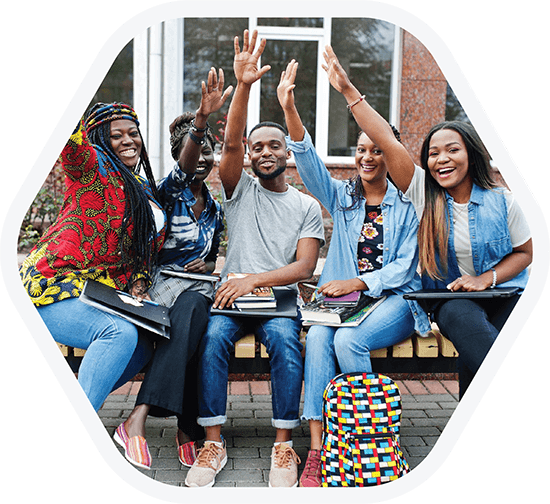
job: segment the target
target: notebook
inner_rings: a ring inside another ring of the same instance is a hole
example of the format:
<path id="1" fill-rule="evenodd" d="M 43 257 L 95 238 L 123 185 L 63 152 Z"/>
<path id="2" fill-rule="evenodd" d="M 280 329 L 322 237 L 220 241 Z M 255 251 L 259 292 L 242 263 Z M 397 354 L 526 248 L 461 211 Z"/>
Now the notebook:
<path id="1" fill-rule="evenodd" d="M 79 299 L 83 302 L 107 312 L 118 316 L 165 338 L 170 338 L 169 329 L 170 325 L 169 310 L 165 307 L 151 301 L 144 300 L 140 303 L 129 294 L 118 290 L 97 281 L 87 280 Z"/>

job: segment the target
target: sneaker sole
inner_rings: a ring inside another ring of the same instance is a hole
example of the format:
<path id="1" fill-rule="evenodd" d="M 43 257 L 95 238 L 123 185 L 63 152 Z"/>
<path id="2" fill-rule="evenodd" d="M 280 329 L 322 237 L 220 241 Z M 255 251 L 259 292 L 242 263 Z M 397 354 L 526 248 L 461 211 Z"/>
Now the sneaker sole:
<path id="1" fill-rule="evenodd" d="M 113 438 L 124 450 L 124 454 L 127 461 L 131 463 L 133 465 L 137 467 L 149 470 L 152 468 L 150 467 L 139 463 L 129 457 L 126 451 L 126 446 L 124 442 L 115 430 L 115 432 L 113 436 Z"/>
<path id="2" fill-rule="evenodd" d="M 205 485 L 201 486 L 194 484 L 189 484 L 186 477 L 184 483 L 187 487 L 194 488 L 205 488 L 212 487 L 215 483 L 215 476 L 224 468 L 226 464 L 228 459 L 226 455 L 224 459 L 221 461 L 220 466 L 216 471 L 212 480 L 212 481 Z"/>
<path id="3" fill-rule="evenodd" d="M 273 487 L 270 482 L 268 483 L 268 487 L 273 488 L 293 488 L 298 486 L 298 480 L 295 484 L 289 487 Z"/>

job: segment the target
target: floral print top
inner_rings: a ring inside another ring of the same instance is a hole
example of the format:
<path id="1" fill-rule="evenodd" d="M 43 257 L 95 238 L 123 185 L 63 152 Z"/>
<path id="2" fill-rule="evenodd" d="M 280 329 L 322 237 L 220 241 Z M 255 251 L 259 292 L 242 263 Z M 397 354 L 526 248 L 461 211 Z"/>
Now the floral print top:
<path id="1" fill-rule="evenodd" d="M 380 205 L 365 205 L 365 217 L 358 243 L 358 261 L 359 273 L 364 273 L 382 268 L 383 254 L 383 217 Z"/>

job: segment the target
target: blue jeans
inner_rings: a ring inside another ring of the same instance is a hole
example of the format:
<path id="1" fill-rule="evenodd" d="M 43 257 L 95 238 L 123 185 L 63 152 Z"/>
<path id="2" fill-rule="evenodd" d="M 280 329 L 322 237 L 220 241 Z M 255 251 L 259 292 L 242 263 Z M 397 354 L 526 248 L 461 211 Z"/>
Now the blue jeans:
<path id="1" fill-rule="evenodd" d="M 341 373 L 362 372 L 371 372 L 372 368 L 369 351 L 387 347 L 402 341 L 414 332 L 414 320 L 407 302 L 399 295 L 389 295 L 385 301 L 380 305 L 357 327 L 342 327 L 312 326 L 307 334 L 305 368 L 305 399 L 302 420 L 322 420 L 323 392 L 329 381 L 337 375 L 337 363 Z"/>
<path id="2" fill-rule="evenodd" d="M 119 317 L 110 314 L 82 302 L 77 298 L 72 298 L 36 308 L 57 343 L 87 350 L 78 371 L 78 380 L 95 410 L 99 409 L 121 376 L 132 356 L 138 340 L 138 332 L 136 327 L 131 323 Z"/>
<path id="3" fill-rule="evenodd" d="M 272 391 L 273 427 L 280 429 L 291 429 L 300 425 L 299 412 L 303 368 L 301 352 L 302 348 L 299 338 L 301 323 L 299 318 L 273 318 L 231 317 L 220 315 L 210 316 L 207 329 L 201 341 L 199 349 L 199 413 L 198 424 L 204 427 L 222 425 L 226 420 L 227 389 L 230 354 L 236 342 L 247 333 L 254 332 L 266 347 L 270 359 Z"/>

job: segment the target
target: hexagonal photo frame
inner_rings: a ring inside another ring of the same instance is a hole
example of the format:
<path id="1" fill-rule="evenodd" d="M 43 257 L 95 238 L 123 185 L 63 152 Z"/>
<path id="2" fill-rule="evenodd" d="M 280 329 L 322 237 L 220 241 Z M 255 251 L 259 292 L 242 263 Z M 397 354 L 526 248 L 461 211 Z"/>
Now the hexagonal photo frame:
<path id="1" fill-rule="evenodd" d="M 368 16 L 394 23 L 413 35 L 428 49 L 455 91 L 457 97 L 488 148 L 507 183 L 511 186 L 522 208 L 529 209 L 535 250 L 548 250 L 548 234 L 543 215 L 531 192 L 453 57 L 441 39 L 426 25 L 406 12 L 384 4 L 373 3 Z M 499 339 L 476 376 L 475 387 L 461 402 L 425 462 L 412 471 L 411 475 L 382 488 L 369 489 L 369 499 L 380 501 L 404 494 L 428 479 L 444 461 L 457 441 L 534 307 L 544 288 L 548 267 L 548 259 L 539 254 L 535 258 L 531 267 L 531 278 L 524 294 L 513 315 L 500 334 Z M 17 273 L 8 270 L 5 264 L 14 264 L 13 249 L 2 256 L 4 280 L 13 303 L 25 321 L 35 341 L 106 462 L 128 483 L 148 495 L 174 502 L 182 498 L 181 490 L 153 481 L 139 473 L 123 460 L 79 386 L 38 315 L 29 308 L 29 301 L 22 290 Z M 3 231 L 3 247 L 16 236 L 16 226 L 31 201 L 29 195 L 37 193 L 43 179 L 35 174 L 46 174 L 51 160 L 56 158 L 74 125 L 113 61 L 113 54 L 118 54 L 124 45 L 138 33 L 164 21 L 189 15 L 183 5 L 166 4 L 151 9 L 136 16 L 122 27 L 106 42 L 70 103 L 40 156 L 31 171 L 34 180 L 27 178 L 8 213 Z"/>

